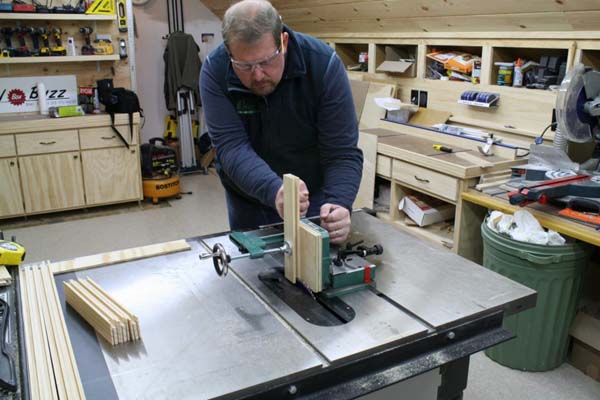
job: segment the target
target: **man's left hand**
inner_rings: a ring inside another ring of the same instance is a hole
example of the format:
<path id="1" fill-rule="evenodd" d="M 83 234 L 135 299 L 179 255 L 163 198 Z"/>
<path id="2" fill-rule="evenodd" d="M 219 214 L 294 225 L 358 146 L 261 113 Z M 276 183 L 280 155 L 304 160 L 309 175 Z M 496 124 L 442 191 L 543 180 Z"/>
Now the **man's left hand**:
<path id="1" fill-rule="evenodd" d="M 345 207 L 329 203 L 326 203 L 321 206 L 320 212 L 321 226 L 329 232 L 330 239 L 330 243 L 335 244 L 341 244 L 349 237 L 351 220 L 349 211 Z"/>

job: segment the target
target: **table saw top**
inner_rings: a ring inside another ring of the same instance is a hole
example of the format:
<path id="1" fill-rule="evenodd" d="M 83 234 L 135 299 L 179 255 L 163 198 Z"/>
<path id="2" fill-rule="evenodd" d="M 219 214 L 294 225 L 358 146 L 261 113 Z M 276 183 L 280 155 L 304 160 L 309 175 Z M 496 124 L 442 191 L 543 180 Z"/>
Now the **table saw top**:
<path id="1" fill-rule="evenodd" d="M 188 239 L 193 250 L 55 276 L 83 385 L 88 399 L 131 398 L 237 398 L 256 392 L 258 387 L 279 384 L 315 374 L 395 346 L 410 345 L 446 329 L 456 327 L 502 310 L 514 312 L 531 307 L 536 303 L 534 291 L 440 248 L 402 232 L 392 226 L 365 213 L 354 213 L 352 240 L 363 238 L 370 244 L 383 243 L 384 254 L 370 259 L 378 264 L 377 290 L 365 290 L 345 295 L 340 298 L 355 310 L 356 316 L 349 323 L 326 327 L 314 325 L 300 316 L 258 279 L 258 272 L 282 265 L 278 257 L 237 260 L 232 265 L 233 273 L 222 279 L 215 274 L 211 260 L 199 260 L 198 255 L 204 250 L 198 238 Z M 143 341 L 113 347 L 97 338 L 89 326 L 71 309 L 65 306 L 61 281 L 74 277 L 90 277 L 139 317 Z M 203 240 L 210 243 L 221 242 L 233 253 L 237 250 L 224 233 Z"/>

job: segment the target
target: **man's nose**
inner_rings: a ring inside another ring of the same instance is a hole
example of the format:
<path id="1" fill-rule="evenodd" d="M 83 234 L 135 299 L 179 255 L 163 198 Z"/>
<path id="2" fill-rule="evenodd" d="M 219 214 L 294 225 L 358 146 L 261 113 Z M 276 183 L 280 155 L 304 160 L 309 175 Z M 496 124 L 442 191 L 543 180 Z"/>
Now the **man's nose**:
<path id="1" fill-rule="evenodd" d="M 261 67 L 258 64 L 254 66 L 252 72 L 252 76 L 254 80 L 260 80 L 265 76 L 264 72 Z"/>

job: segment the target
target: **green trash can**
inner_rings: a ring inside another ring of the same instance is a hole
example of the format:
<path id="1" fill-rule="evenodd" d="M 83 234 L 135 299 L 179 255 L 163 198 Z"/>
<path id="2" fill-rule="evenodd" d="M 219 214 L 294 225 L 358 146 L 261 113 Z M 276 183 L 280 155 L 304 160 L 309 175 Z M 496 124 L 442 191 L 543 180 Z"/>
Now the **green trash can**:
<path id="1" fill-rule="evenodd" d="M 560 366 L 565 361 L 568 344 L 568 331 L 575 314 L 581 283 L 582 273 L 589 258 L 591 248 L 579 243 L 566 244 L 561 246 L 549 246 L 520 242 L 493 231 L 483 222 L 481 229 L 483 240 L 483 266 L 488 268 L 528 287 L 538 292 L 536 307 L 505 318 L 503 327 L 516 335 L 515 339 L 488 349 L 484 353 L 494 361 L 511 368 L 527 371 L 546 371 Z"/>

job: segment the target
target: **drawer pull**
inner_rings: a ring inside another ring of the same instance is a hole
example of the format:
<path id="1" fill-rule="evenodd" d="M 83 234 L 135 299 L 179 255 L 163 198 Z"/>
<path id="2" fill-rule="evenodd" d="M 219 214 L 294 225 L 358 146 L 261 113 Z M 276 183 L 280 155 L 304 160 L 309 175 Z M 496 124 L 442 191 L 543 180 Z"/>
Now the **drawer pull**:
<path id="1" fill-rule="evenodd" d="M 116 136 L 112 135 L 114 136 L 107 137 L 105 136 L 101 137 L 101 139 L 106 140 L 111 140 L 116 138 Z"/>
<path id="2" fill-rule="evenodd" d="M 56 144 L 56 141 L 41 141 L 43 142 L 39 142 L 39 144 L 44 145 L 51 145 Z"/>
<path id="3" fill-rule="evenodd" d="M 78 155 L 74 155 L 73 157 L 74 159 L 78 159 Z"/>
<path id="4" fill-rule="evenodd" d="M 416 175 L 414 175 L 414 177 L 417 181 L 425 183 L 429 183 L 430 181 L 428 179 L 420 178 Z"/>
<path id="5" fill-rule="evenodd" d="M 10 166 L 14 166 L 15 164 L 15 162 L 14 161 L 10 161 Z"/>

